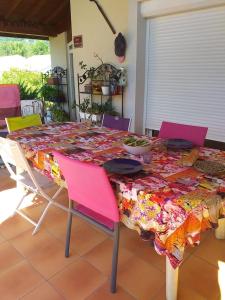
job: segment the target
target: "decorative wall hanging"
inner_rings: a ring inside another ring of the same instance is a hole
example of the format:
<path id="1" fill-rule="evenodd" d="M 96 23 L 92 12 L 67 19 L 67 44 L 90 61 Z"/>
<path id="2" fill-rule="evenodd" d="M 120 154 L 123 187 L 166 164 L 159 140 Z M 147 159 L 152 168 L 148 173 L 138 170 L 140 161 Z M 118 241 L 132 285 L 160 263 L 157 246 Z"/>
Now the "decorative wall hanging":
<path id="1" fill-rule="evenodd" d="M 74 48 L 82 48 L 83 46 L 83 39 L 82 35 L 78 35 L 73 37 Z"/>
<path id="2" fill-rule="evenodd" d="M 126 46 L 126 41 L 124 37 L 121 32 L 120 32 L 115 39 L 114 46 L 115 44 L 115 55 L 117 56 L 120 63 L 124 62 L 125 58 Z"/>
<path id="3" fill-rule="evenodd" d="M 99 10 L 103 16 L 105 20 L 109 26 L 111 30 L 113 33 L 114 34 L 116 34 L 116 30 L 114 28 L 112 24 L 106 15 L 103 9 L 97 1 L 98 0 L 91 0 L 89 1 L 94 2 L 97 6 Z"/>

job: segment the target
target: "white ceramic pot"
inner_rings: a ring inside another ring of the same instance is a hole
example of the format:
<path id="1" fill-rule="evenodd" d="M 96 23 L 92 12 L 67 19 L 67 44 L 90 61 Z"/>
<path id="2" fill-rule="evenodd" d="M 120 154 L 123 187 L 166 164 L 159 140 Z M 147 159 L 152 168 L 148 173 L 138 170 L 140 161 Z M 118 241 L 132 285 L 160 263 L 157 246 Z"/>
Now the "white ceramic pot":
<path id="1" fill-rule="evenodd" d="M 93 114 L 92 117 L 92 121 L 95 122 L 100 122 L 101 121 L 102 115 L 98 114 Z"/>
<path id="2" fill-rule="evenodd" d="M 79 112 L 80 118 L 80 119 L 85 120 L 89 120 L 91 116 L 89 113 Z"/>
<path id="3" fill-rule="evenodd" d="M 105 95 L 109 95 L 110 93 L 110 87 L 108 86 L 103 86 L 101 87 L 102 91 L 102 94 Z"/>

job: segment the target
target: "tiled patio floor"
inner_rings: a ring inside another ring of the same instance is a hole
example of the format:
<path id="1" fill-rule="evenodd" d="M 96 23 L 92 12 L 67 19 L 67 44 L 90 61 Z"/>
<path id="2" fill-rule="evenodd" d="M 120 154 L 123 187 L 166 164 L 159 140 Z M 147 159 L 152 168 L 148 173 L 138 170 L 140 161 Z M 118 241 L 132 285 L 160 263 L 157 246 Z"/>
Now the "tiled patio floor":
<path id="1" fill-rule="evenodd" d="M 86 223 L 74 217 L 74 219 L 70 258 L 64 258 L 64 244 L 67 218 L 66 213 L 55 207 L 50 208 L 49 212 L 40 230 L 36 235 L 32 236 L 32 226 L 18 215 L 8 218 L 13 207 L 15 196 L 15 185 L 9 178 L 5 170 L 0 170 L 0 287 L 0 299 L 5 300 L 15 299 L 32 300 L 57 300 L 62 299 L 81 300 L 104 300 L 109 299 L 128 300 L 136 299 L 145 300 L 165 300 L 165 258 L 157 255 L 154 249 L 148 243 L 141 240 L 136 233 L 122 226 L 121 234 L 118 277 L 118 290 L 115 295 L 109 294 L 109 279 L 111 258 L 112 242 L 104 233 L 100 232 Z M 225 288 L 225 241 L 216 240 L 212 230 L 202 236 L 202 242 L 200 246 L 188 250 L 185 256 L 185 261 L 180 269 L 178 299 L 185 300 L 200 300 L 204 299 L 215 300 L 222 299 L 221 292 L 218 282 L 218 273 L 221 278 L 221 287 Z M 25 209 L 34 217 L 38 215 L 43 205 L 40 198 L 37 204 Z M 61 194 L 60 201 L 67 203 L 66 191 Z M 218 272 L 218 261 L 222 261 L 223 275 Z"/>

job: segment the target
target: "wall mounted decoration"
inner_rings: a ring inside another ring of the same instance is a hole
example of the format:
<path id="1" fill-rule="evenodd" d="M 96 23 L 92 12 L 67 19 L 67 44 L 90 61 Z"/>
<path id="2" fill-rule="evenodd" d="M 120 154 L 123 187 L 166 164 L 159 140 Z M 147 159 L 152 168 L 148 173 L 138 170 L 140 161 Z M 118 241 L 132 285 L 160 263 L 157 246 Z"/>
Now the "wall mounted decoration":
<path id="1" fill-rule="evenodd" d="M 116 34 L 116 31 L 112 24 L 105 13 L 103 9 L 97 1 L 98 0 L 90 0 L 90 1 L 95 3 L 97 6 L 102 15 L 109 26 L 111 30 L 113 33 L 114 34 Z"/>
<path id="2" fill-rule="evenodd" d="M 78 35 L 73 37 L 74 48 L 83 48 L 83 39 L 82 35 Z"/>

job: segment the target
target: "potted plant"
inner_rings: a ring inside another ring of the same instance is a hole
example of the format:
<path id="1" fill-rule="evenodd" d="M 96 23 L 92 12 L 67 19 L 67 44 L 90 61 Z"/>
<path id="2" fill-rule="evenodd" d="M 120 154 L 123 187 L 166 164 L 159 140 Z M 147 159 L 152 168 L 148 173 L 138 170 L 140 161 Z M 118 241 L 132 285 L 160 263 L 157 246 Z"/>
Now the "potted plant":
<path id="1" fill-rule="evenodd" d="M 51 113 L 51 118 L 53 122 L 62 122 L 69 121 L 69 117 L 68 113 L 64 110 L 62 109 L 61 105 L 55 104 L 53 104 L 50 109 Z"/>
<path id="2" fill-rule="evenodd" d="M 80 118 L 81 120 L 85 120 L 89 119 L 90 115 L 88 112 L 88 108 L 90 107 L 90 99 L 88 98 L 84 98 L 82 102 L 80 104 L 76 104 L 76 102 L 73 106 L 73 108 L 78 107 L 79 111 Z"/>
<path id="3" fill-rule="evenodd" d="M 103 113 L 103 109 L 102 105 L 95 102 L 93 102 L 91 106 L 91 107 L 87 108 L 89 109 L 87 110 L 90 115 L 89 117 L 89 119 L 90 117 L 93 122 L 101 122 L 102 117 Z"/>
<path id="4" fill-rule="evenodd" d="M 43 99 L 44 108 L 45 116 L 48 116 L 50 120 L 61 122 L 68 120 L 69 120 L 69 116 L 68 115 L 65 111 L 62 106 L 62 104 L 65 100 L 64 94 L 55 87 L 56 86 L 51 86 L 47 84 L 44 84 L 39 91 L 39 94 Z"/>

